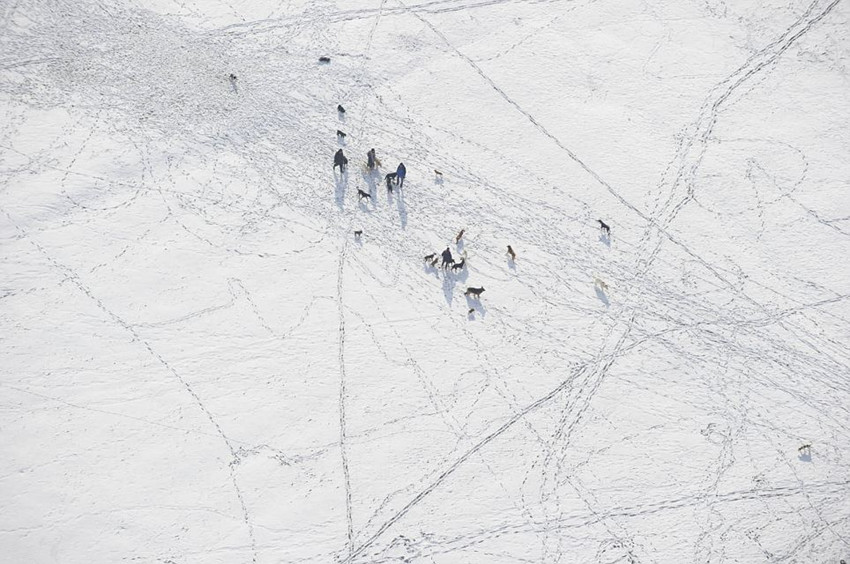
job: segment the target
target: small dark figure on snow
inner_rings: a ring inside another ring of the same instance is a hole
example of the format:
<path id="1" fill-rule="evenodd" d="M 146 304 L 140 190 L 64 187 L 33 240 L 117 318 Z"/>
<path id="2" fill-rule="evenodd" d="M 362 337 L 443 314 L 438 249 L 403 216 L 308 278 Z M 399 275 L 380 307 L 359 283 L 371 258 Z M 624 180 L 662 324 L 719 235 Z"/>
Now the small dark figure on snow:
<path id="1" fill-rule="evenodd" d="M 507 253 L 510 257 L 511 261 L 515 261 L 516 257 L 516 254 L 512 248 L 510 244 L 507 247 Z"/>
<path id="2" fill-rule="evenodd" d="M 386 175 L 385 176 L 385 180 L 387 188 L 389 192 L 393 192 L 393 184 L 396 180 L 396 173 L 390 173 Z"/>
<path id="3" fill-rule="evenodd" d="M 356 230 L 355 229 L 354 234 L 355 239 L 360 239 L 360 238 L 362 235 L 362 230 Z"/>
<path id="4" fill-rule="evenodd" d="M 406 175 L 406 168 L 404 164 L 400 163 L 397 168 L 396 175 L 397 181 L 401 189 L 403 186 L 404 179 Z"/>
<path id="5" fill-rule="evenodd" d="M 475 312 L 476 311 L 475 308 L 470 308 L 468 311 L 468 315 L 473 315 Z"/>
<path id="6" fill-rule="evenodd" d="M 610 237 L 610 226 L 608 225 L 600 219 L 596 221 L 600 224 L 600 229 L 608 236 Z"/>
<path id="7" fill-rule="evenodd" d="M 229 75 L 229 79 L 234 82 L 237 80 L 237 76 L 235 74 L 231 73 Z"/>
<path id="8" fill-rule="evenodd" d="M 367 152 L 367 168 L 372 171 L 376 166 L 376 156 L 375 149 L 373 148 Z"/>
<path id="9" fill-rule="evenodd" d="M 371 194 L 370 194 L 366 192 L 361 189 L 358 189 L 358 199 L 360 200 L 367 199 L 371 200 Z"/>
<path id="10" fill-rule="evenodd" d="M 432 253 L 430 254 L 425 256 L 424 259 L 427 262 L 429 262 L 436 258 L 436 253 Z"/>
<path id="11" fill-rule="evenodd" d="M 345 114 L 346 111 L 342 105 L 338 105 L 337 108 L 339 114 Z"/>
<path id="12" fill-rule="evenodd" d="M 431 262 L 430 261 L 430 266 L 436 268 L 437 264 L 439 260 L 439 257 L 435 256 Z"/>
<path id="13" fill-rule="evenodd" d="M 453 272 L 464 269 L 465 263 L 466 258 L 464 258 L 458 263 L 456 263 L 451 266 Z"/>
<path id="14" fill-rule="evenodd" d="M 329 57 L 325 56 L 321 56 L 319 59 L 319 62 L 322 63 L 330 63 L 331 59 Z"/>
<path id="15" fill-rule="evenodd" d="M 461 229 L 459 233 L 457 235 L 455 240 L 456 242 L 456 244 L 458 244 L 462 238 L 465 232 L 465 229 Z"/>
<path id="16" fill-rule="evenodd" d="M 337 130 L 336 133 L 338 138 L 344 140 L 347 134 L 340 130 Z"/>
<path id="17" fill-rule="evenodd" d="M 448 247 L 441 253 L 442 261 L 441 268 L 445 269 L 449 266 L 453 265 L 455 261 L 452 256 L 450 249 Z"/>
<path id="18" fill-rule="evenodd" d="M 347 166 L 348 160 L 345 156 L 342 149 L 340 149 L 335 153 L 334 160 L 334 169 L 339 166 L 341 174 L 345 172 L 345 167 Z"/>
<path id="19" fill-rule="evenodd" d="M 464 295 L 467 296 L 471 296 L 476 299 L 479 299 L 481 294 L 485 291 L 483 286 L 479 288 L 468 287 Z"/>

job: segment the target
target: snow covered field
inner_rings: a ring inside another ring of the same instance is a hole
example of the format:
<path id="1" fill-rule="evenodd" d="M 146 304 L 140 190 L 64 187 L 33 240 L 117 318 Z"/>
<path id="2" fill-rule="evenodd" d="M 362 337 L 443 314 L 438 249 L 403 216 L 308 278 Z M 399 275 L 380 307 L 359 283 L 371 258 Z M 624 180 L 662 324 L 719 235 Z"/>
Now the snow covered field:
<path id="1" fill-rule="evenodd" d="M 850 554 L 850 2 L 838 0 L 291 0 L 2 0 L 0 12 L 0 561 L 4 563 L 642 563 L 836 563 Z M 469 259 L 456 274 L 428 267 L 421 257 L 448 247 Z M 409 173 L 403 188 L 388 195 L 382 178 L 403 161 Z M 341 145 L 352 163 L 346 175 L 331 172 L 332 156 Z M 364 171 L 365 152 L 374 146 L 383 165 L 379 176 Z M 463 296 L 467 286 L 486 287 L 479 301 Z M 596 219 L 611 225 L 610 239 L 601 234 Z M 357 189 L 373 194 L 359 204 Z"/>

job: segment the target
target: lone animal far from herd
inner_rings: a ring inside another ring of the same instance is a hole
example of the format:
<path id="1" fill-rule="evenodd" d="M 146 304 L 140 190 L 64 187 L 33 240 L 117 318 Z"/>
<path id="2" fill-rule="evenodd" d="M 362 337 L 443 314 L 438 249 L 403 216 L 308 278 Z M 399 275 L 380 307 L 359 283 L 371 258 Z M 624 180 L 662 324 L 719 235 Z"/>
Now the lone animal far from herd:
<path id="1" fill-rule="evenodd" d="M 463 259 L 456 263 L 448 246 L 439 256 L 435 253 L 424 255 L 424 261 L 434 269 L 441 260 L 441 269 L 455 272 L 462 271 L 466 266 L 466 251 L 463 252 Z M 400 162 L 395 171 L 385 174 L 384 179 L 388 192 L 392 193 L 395 187 L 402 188 L 406 177 L 406 166 Z M 333 169 L 339 168 L 341 174 L 345 174 L 348 163 L 348 159 L 340 147 L 334 155 Z M 375 149 L 371 148 L 366 154 L 367 158 L 365 169 L 371 173 L 381 167 L 381 161 L 377 158 Z M 468 287 L 463 295 L 478 301 L 486 288 L 482 287 Z M 595 275 L 593 281 L 595 287 L 606 293 L 609 289 L 608 284 Z M 606 237 L 610 238 L 611 227 L 601 219 L 598 219 L 599 229 Z M 517 254 L 511 245 L 507 245 L 507 254 L 511 265 L 517 260 Z M 372 194 L 361 189 L 357 189 L 358 200 L 372 200 Z M 461 229 L 454 238 L 454 242 L 460 248 L 466 229 Z M 344 121 L 346 112 L 345 108 L 340 104 L 337 109 L 340 120 Z M 336 133 L 339 140 L 343 142 L 348 135 L 339 128 Z M 438 183 L 442 183 L 443 173 L 434 168 Z M 360 240 L 363 234 L 363 230 L 354 230 L 355 239 Z M 331 63 L 328 57 L 320 57 L 320 63 Z M 474 307 L 467 312 L 471 315 L 476 311 Z M 236 76 L 231 74 L 230 79 L 235 82 Z"/>

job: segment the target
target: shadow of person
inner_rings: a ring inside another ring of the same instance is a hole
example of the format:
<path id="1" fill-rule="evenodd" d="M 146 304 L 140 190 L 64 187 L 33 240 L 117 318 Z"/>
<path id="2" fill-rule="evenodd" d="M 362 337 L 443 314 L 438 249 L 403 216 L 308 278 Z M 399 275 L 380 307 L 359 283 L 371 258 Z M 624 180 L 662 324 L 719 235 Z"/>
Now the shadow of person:
<path id="1" fill-rule="evenodd" d="M 407 223 L 407 214 L 406 207 L 404 203 L 404 198 L 402 190 L 397 190 L 396 199 L 399 215 L 401 228 L 405 230 Z"/>
<path id="2" fill-rule="evenodd" d="M 337 205 L 340 209 L 344 209 L 344 201 L 348 180 L 347 171 L 337 174 L 335 167 L 334 171 L 335 185 L 335 197 Z"/>
<path id="3" fill-rule="evenodd" d="M 453 292 L 456 284 L 456 280 L 447 271 L 443 277 L 443 285 L 444 296 L 448 304 L 451 305 L 453 300 Z"/>

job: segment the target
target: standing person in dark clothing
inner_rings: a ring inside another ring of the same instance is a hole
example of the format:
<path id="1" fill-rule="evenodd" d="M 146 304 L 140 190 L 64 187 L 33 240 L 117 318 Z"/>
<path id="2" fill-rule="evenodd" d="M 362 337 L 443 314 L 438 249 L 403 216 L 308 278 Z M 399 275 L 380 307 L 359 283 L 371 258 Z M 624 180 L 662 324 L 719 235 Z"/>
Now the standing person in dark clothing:
<path id="1" fill-rule="evenodd" d="M 345 173 L 345 168 L 349 160 L 345 156 L 342 149 L 339 149 L 336 153 L 334 157 L 334 170 L 338 166 L 340 169 L 341 173 Z"/>
<path id="2" fill-rule="evenodd" d="M 369 170 L 375 169 L 376 165 L 376 156 L 375 149 L 373 148 L 367 152 L 367 166 Z"/>
<path id="3" fill-rule="evenodd" d="M 404 164 L 400 163 L 397 168 L 396 175 L 397 181 L 399 184 L 399 188 L 403 187 L 404 179 L 406 175 L 406 168 Z"/>
<path id="4" fill-rule="evenodd" d="M 454 260 L 451 253 L 450 249 L 447 247 L 441 254 L 442 259 L 442 263 L 441 265 L 444 269 L 454 264 Z"/>

